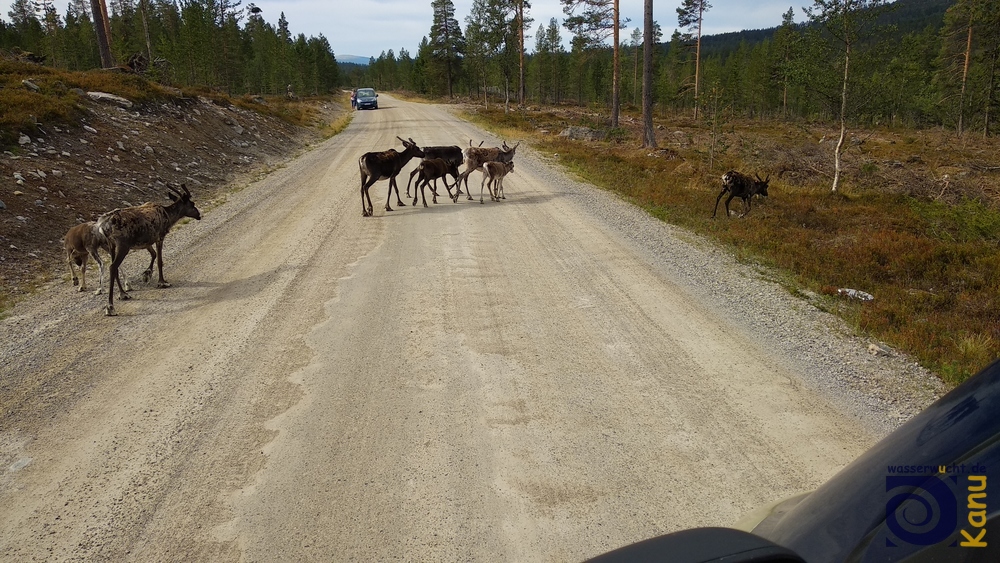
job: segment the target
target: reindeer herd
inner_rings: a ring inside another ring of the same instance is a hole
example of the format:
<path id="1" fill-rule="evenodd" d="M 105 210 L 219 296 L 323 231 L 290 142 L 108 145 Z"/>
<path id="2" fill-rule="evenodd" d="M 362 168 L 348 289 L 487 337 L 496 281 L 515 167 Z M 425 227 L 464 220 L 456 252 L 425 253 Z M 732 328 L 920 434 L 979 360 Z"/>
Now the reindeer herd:
<path id="1" fill-rule="evenodd" d="M 150 253 L 150 262 L 142 276 L 145 283 L 151 279 L 154 261 L 158 268 L 158 288 L 171 287 L 164 279 L 162 247 L 165 237 L 173 225 L 185 217 L 200 220 L 201 216 L 185 184 L 178 188 L 168 185 L 170 205 L 147 203 L 143 205 L 116 209 L 103 214 L 95 221 L 86 222 L 72 227 L 64 237 L 64 249 L 74 286 L 79 286 L 79 291 L 86 291 L 86 271 L 90 257 L 99 265 L 100 279 L 96 294 L 102 293 L 105 267 L 98 251 L 104 250 L 110 257 L 107 305 L 104 310 L 106 315 L 115 317 L 114 288 L 117 283 L 121 300 L 130 300 L 128 285 L 121 280 L 120 267 L 127 254 L 134 248 L 144 248 Z M 409 176 L 406 191 L 408 199 L 414 178 L 412 206 L 418 203 L 418 192 L 426 208 L 425 190 L 430 187 L 433 203 L 437 204 L 437 180 L 441 178 L 450 199 L 457 204 L 459 196 L 465 193 L 468 201 L 474 199 L 468 185 L 469 175 L 476 170 L 482 172 L 480 203 L 484 203 L 483 190 L 488 191 L 492 202 L 504 200 L 503 180 L 514 168 L 513 158 L 520 142 L 511 147 L 504 142 L 501 147 L 483 148 L 482 144 L 462 149 L 457 146 L 431 146 L 420 148 L 412 139 L 397 138 L 405 146 L 402 152 L 391 150 L 365 153 L 358 159 L 361 183 L 362 217 L 374 215 L 369 190 L 379 180 L 389 180 L 385 211 L 392 211 L 391 198 L 395 192 L 398 206 L 405 206 L 400 196 L 396 178 L 409 161 L 415 157 L 422 159 Z M 735 198 L 741 198 L 744 208 L 743 216 L 750 212 L 752 199 L 756 195 L 767 197 L 769 178 L 751 177 L 732 170 L 722 176 L 722 190 L 717 197 L 711 218 L 715 218 L 720 201 L 728 192 L 729 196 L 725 203 L 726 215 L 730 215 L 729 204 Z M 449 187 L 448 175 L 454 180 Z M 75 268 L 81 269 L 79 278 Z M 462 163 L 466 168 L 459 172 Z"/>
<path id="2" fill-rule="evenodd" d="M 406 194 L 410 198 L 410 185 L 416 175 L 412 205 L 416 205 L 418 201 L 417 190 L 423 206 L 427 207 L 425 189 L 431 185 L 432 202 L 437 204 L 437 180 L 442 179 L 450 199 L 457 204 L 463 182 L 468 200 L 474 200 L 468 187 L 468 175 L 477 170 L 483 173 L 479 203 L 484 203 L 483 190 L 488 188 L 492 201 L 499 201 L 505 198 L 503 194 L 503 179 L 513 168 L 513 159 L 519 142 L 510 148 L 504 141 L 501 147 L 486 148 L 471 145 L 463 151 L 459 146 L 432 146 L 421 148 L 411 139 L 396 138 L 405 146 L 402 152 L 391 149 L 385 151 L 364 153 L 359 159 L 361 186 L 362 217 L 373 217 L 373 207 L 368 190 L 379 180 L 389 180 L 385 211 L 392 211 L 391 199 L 394 192 L 397 199 L 397 206 L 405 206 L 400 197 L 396 179 L 408 162 L 415 157 L 423 159 L 410 174 Z M 454 180 L 453 186 L 449 186 L 447 178 L 450 174 Z M 464 162 L 465 170 L 460 173 L 458 169 Z M 454 195 L 450 187 L 456 188 Z"/>

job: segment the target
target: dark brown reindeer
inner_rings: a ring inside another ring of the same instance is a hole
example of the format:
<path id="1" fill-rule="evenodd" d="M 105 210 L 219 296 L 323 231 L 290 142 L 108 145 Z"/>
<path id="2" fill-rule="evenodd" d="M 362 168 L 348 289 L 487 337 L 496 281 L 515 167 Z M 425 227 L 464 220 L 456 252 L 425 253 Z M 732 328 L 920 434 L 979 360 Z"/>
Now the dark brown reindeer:
<path id="1" fill-rule="evenodd" d="M 717 198 L 712 218 L 715 218 L 719 202 L 726 193 L 731 193 L 725 203 L 727 219 L 730 214 L 729 205 L 732 200 L 737 197 L 742 199 L 745 211 L 738 217 L 744 217 L 751 210 L 751 201 L 754 195 L 768 196 L 767 192 L 769 179 L 769 175 L 763 180 L 759 178 L 759 174 L 755 174 L 755 178 L 732 170 L 722 176 L 723 188 Z"/>
<path id="2" fill-rule="evenodd" d="M 438 159 L 442 159 L 455 164 L 456 172 L 454 176 L 457 182 L 457 168 L 463 163 L 464 157 L 462 149 L 457 146 L 431 146 L 422 148 L 425 160 Z M 406 195 L 410 198 L 410 185 L 419 170 L 415 169 L 410 173 L 407 188 Z M 416 192 L 413 196 L 416 197 Z"/>
<path id="3" fill-rule="evenodd" d="M 465 186 L 468 200 L 474 199 L 468 189 L 468 177 L 474 170 L 483 171 L 483 165 L 487 162 L 501 162 L 506 163 L 512 161 L 519 142 L 513 147 L 508 147 L 504 142 L 502 147 L 492 147 L 488 148 L 476 147 L 471 146 L 465 150 L 465 168 L 458 180 L 457 184 L 463 181 Z M 463 192 L 459 189 L 453 199 L 457 202 L 458 195 Z M 483 185 L 487 181 L 484 172 Z"/>
<path id="4" fill-rule="evenodd" d="M 411 138 L 407 141 L 397 136 L 406 149 L 401 153 L 393 149 L 381 152 L 371 152 L 363 154 L 359 159 L 359 165 L 361 180 L 362 213 L 363 217 L 373 216 L 373 208 L 368 189 L 379 180 L 389 179 L 389 186 L 385 211 L 392 211 L 390 200 L 394 188 L 397 198 L 397 203 L 400 207 L 405 205 L 400 198 L 395 178 L 412 157 L 424 158 L 424 152 Z"/>
<path id="5" fill-rule="evenodd" d="M 425 195 L 425 188 L 430 185 L 431 181 L 435 182 L 432 188 L 433 203 L 437 204 L 436 180 L 439 178 L 443 179 L 449 198 L 454 200 L 457 196 L 452 196 L 451 189 L 448 185 L 447 175 L 451 175 L 455 178 L 459 177 L 458 166 L 454 161 L 447 160 L 440 158 L 435 158 L 431 159 L 424 159 L 414 172 L 419 174 L 414 190 L 413 201 L 412 205 L 416 206 L 418 200 L 417 189 L 419 189 L 420 196 L 423 200 L 423 206 L 427 207 Z"/>
<path id="6" fill-rule="evenodd" d="M 201 216 L 191 197 L 186 185 L 182 185 L 180 191 L 170 185 L 168 196 L 173 202 L 169 205 L 147 203 L 137 206 L 113 210 L 100 216 L 97 221 L 97 228 L 102 235 L 106 237 L 110 250 L 111 258 L 108 304 L 105 310 L 107 316 L 116 316 L 113 300 L 114 288 L 117 283 L 122 301 L 130 298 L 120 280 L 119 271 L 121 264 L 131 249 L 155 246 L 159 278 L 157 287 L 162 288 L 170 287 L 163 275 L 163 260 L 162 247 L 164 238 L 175 223 L 186 216 L 200 221 Z"/>

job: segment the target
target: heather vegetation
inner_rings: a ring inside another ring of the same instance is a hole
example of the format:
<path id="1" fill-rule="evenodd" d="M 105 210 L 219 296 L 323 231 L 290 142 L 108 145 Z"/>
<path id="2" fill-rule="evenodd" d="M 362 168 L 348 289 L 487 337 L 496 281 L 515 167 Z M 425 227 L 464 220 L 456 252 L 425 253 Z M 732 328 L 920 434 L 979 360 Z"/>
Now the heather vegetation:
<path id="1" fill-rule="evenodd" d="M 622 139 L 637 138 L 639 115 L 625 111 L 622 134 L 599 141 L 579 141 L 555 134 L 571 126 L 593 128 L 605 122 L 606 115 L 563 108 L 510 111 L 477 110 L 472 117 L 508 139 L 525 138 L 544 153 L 557 155 L 560 162 L 589 182 L 620 194 L 658 217 L 725 244 L 742 259 L 762 266 L 766 273 L 817 306 L 843 317 L 860 334 L 871 335 L 909 354 L 955 385 L 1000 356 L 1000 223 L 1000 169 L 994 140 L 972 135 L 959 141 L 951 131 L 941 129 L 918 131 L 880 127 L 858 131 L 844 155 L 842 187 L 837 193 L 828 190 L 834 167 L 828 148 L 835 141 L 836 127 L 832 124 L 726 119 L 723 125 L 692 119 L 688 113 L 657 116 L 658 150 L 643 149 Z M 730 168 L 770 176 L 769 198 L 757 201 L 746 218 L 709 218 L 721 187 L 720 176 Z M 873 301 L 861 301 L 841 294 L 840 289 L 856 289 L 875 296 Z"/>

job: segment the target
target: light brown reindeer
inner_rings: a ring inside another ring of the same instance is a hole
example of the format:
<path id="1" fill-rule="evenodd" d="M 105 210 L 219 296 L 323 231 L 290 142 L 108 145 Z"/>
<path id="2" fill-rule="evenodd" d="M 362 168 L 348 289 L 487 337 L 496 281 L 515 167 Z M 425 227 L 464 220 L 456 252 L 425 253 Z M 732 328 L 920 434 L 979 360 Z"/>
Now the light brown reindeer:
<path id="1" fill-rule="evenodd" d="M 483 165 L 487 162 L 510 162 L 514 159 L 515 151 L 519 145 L 519 141 L 514 147 L 508 147 L 504 142 L 502 148 L 498 147 L 484 148 L 471 146 L 465 150 L 465 163 L 466 167 L 459 178 L 457 183 L 460 184 L 464 180 L 468 200 L 474 199 L 468 189 L 468 176 L 475 170 L 483 171 Z M 453 199 L 456 202 L 461 191 L 459 189 Z M 484 172 L 483 185 L 486 181 Z"/>
<path id="2" fill-rule="evenodd" d="M 491 201 L 499 201 L 503 198 L 503 182 L 506 175 L 514 169 L 514 161 L 508 162 L 488 162 L 484 164 L 484 179 L 488 180 L 485 185 L 491 196 Z M 484 203 L 481 187 L 481 195 L 480 204 Z"/>

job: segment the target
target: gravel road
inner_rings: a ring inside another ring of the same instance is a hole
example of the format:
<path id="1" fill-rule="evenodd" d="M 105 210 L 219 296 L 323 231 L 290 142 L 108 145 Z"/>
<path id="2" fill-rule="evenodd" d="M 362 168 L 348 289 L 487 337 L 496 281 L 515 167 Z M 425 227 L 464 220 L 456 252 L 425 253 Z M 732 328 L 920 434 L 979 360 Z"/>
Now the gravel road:
<path id="1" fill-rule="evenodd" d="M 663 224 L 614 196 L 575 181 L 544 155 L 520 145 L 503 203 L 450 202 L 382 211 L 386 181 L 372 188 L 376 217 L 361 218 L 357 156 L 399 146 L 397 135 L 428 145 L 500 142 L 437 106 L 404 103 L 382 94 L 379 111 L 359 112 L 349 129 L 215 205 L 200 201 L 204 218 L 178 226 L 167 239 L 165 271 L 171 290 L 141 284 L 111 319 L 102 315 L 103 297 L 76 293 L 65 279 L 18 305 L 0 325 L 0 558 L 102 561 L 330 561 L 334 560 L 575 561 L 640 539 L 693 526 L 727 525 L 761 504 L 819 484 L 943 391 L 936 381 L 898 353 L 870 355 L 868 341 L 851 335 L 840 323 L 768 280 L 773 277 L 684 231 Z"/>

